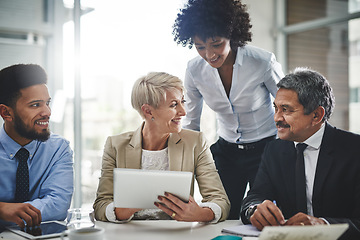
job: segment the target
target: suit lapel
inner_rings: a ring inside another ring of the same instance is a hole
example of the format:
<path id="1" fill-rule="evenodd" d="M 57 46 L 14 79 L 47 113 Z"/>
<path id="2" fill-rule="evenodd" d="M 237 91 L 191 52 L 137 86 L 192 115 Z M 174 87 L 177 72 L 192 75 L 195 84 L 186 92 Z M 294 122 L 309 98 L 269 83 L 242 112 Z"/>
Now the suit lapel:
<path id="1" fill-rule="evenodd" d="M 333 156 L 332 152 L 335 147 L 335 129 L 330 125 L 326 123 L 324 135 L 322 141 L 318 159 L 315 175 L 314 185 L 313 192 L 313 204 L 314 214 L 317 215 L 316 212 L 319 209 L 321 209 L 321 195 L 322 189 L 331 168 L 335 160 Z"/>
<path id="2" fill-rule="evenodd" d="M 134 133 L 129 143 L 126 148 L 125 157 L 126 157 L 125 162 L 125 167 L 127 168 L 136 169 L 140 169 L 141 167 L 141 161 L 142 141 L 142 136 L 141 131 L 143 127 L 143 123 Z"/>
<path id="3" fill-rule="evenodd" d="M 168 141 L 169 161 L 169 167 L 171 171 L 180 171 L 182 170 L 183 156 L 183 143 L 179 134 L 175 133 L 171 133 Z"/>

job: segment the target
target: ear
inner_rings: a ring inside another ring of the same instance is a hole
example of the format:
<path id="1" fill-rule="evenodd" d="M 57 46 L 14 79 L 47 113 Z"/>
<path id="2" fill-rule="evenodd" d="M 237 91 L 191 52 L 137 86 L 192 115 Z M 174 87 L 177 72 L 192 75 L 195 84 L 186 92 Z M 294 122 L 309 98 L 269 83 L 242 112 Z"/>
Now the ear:
<path id="1" fill-rule="evenodd" d="M 12 121 L 13 119 L 13 112 L 12 108 L 6 105 L 2 104 L 0 104 L 0 114 L 4 121 Z"/>
<path id="2" fill-rule="evenodd" d="M 148 104 L 143 104 L 141 107 L 141 109 L 145 118 L 146 119 L 150 120 L 153 116 L 152 115 L 152 107 Z"/>
<path id="3" fill-rule="evenodd" d="M 313 126 L 319 124 L 317 123 L 321 123 L 323 120 L 324 114 L 325 116 L 325 111 L 324 107 L 320 106 L 315 110 L 314 110 L 312 114 L 313 114 L 313 119 L 312 124 Z"/>

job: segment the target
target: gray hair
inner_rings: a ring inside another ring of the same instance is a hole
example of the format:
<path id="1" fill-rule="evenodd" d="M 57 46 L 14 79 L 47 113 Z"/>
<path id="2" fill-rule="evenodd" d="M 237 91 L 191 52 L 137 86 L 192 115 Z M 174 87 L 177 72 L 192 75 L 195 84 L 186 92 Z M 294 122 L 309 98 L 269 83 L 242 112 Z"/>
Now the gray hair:
<path id="1" fill-rule="evenodd" d="M 297 67 L 292 73 L 288 74 L 282 79 L 281 79 L 277 85 L 280 89 L 281 88 L 293 90 L 298 94 L 299 103 L 303 105 L 306 116 L 307 115 L 314 111 L 317 107 L 322 106 L 325 110 L 325 114 L 323 118 L 323 122 L 329 120 L 335 106 L 335 98 L 331 87 L 328 82 L 326 78 L 319 73 L 315 71 L 308 68 L 302 67 Z"/>
<path id="2" fill-rule="evenodd" d="M 138 111 L 140 115 L 144 118 L 144 116 L 141 108 L 144 104 L 148 104 L 153 107 L 157 109 L 161 101 L 165 100 L 167 91 L 177 89 L 184 91 L 183 82 L 179 78 L 163 72 L 152 72 L 140 78 L 135 82 L 132 90 L 131 99 L 131 103 L 133 108 Z"/>

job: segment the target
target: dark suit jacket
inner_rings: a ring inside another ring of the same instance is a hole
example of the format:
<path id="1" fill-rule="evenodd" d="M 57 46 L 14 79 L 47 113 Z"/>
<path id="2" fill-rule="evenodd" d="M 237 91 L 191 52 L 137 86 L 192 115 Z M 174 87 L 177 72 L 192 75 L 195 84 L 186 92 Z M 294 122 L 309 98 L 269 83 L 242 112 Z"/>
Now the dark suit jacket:
<path id="1" fill-rule="evenodd" d="M 360 239 L 360 136 L 352 133 L 337 129 L 326 123 L 324 134 L 321 145 L 316 169 L 313 192 L 313 204 L 314 216 L 324 218 L 330 223 L 348 223 L 350 227 L 347 231 L 340 239 Z M 265 148 L 260 166 L 255 180 L 254 185 L 242 203 L 241 218 L 244 223 L 249 223 L 245 216 L 245 212 L 250 205 L 257 204 L 265 200 L 275 200 L 278 206 L 284 214 L 285 219 L 288 219 L 299 212 L 296 208 L 295 183 L 295 171 L 296 151 L 293 142 L 278 139 L 269 143 Z"/>

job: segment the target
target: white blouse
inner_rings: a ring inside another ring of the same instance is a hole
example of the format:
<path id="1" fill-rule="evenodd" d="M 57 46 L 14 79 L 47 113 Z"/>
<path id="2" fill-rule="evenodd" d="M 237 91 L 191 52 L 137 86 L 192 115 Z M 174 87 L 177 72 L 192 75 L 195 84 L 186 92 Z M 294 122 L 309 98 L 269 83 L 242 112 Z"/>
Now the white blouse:
<path id="1" fill-rule="evenodd" d="M 169 170 L 169 169 L 168 149 L 169 148 L 167 148 L 157 151 L 151 151 L 142 149 L 142 164 L 141 162 L 142 169 L 147 170 Z"/>

